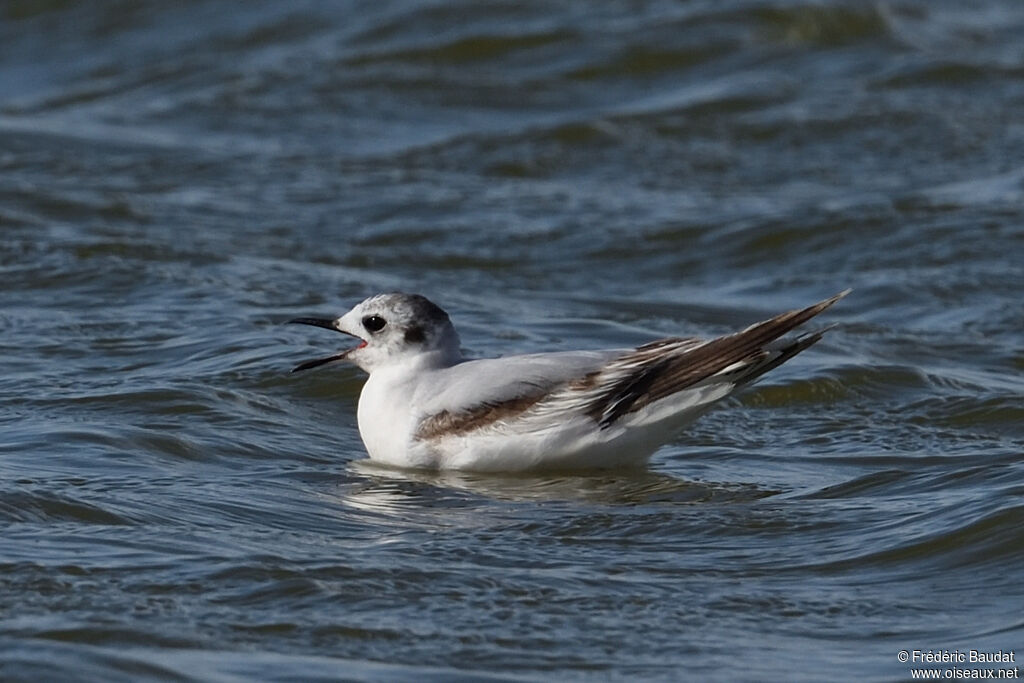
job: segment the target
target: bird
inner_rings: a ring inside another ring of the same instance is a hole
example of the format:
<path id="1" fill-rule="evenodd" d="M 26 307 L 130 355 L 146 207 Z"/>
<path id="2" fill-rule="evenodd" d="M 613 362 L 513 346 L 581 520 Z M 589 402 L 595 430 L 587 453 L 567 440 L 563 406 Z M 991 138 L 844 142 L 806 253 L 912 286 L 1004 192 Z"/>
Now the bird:
<path id="1" fill-rule="evenodd" d="M 359 340 L 357 345 L 335 354 L 298 364 L 293 373 L 340 361 L 350 362 L 369 374 L 358 398 L 357 426 L 371 462 L 397 468 L 499 473 L 596 470 L 645 466 L 652 454 L 715 404 L 816 343 L 829 328 L 792 336 L 785 336 L 850 293 L 849 289 L 813 305 L 785 312 L 736 332 L 715 338 L 664 337 L 633 348 L 547 352 L 479 359 L 464 359 L 460 339 L 447 312 L 422 295 L 397 292 L 372 295 L 338 318 L 299 317 L 288 321 L 343 333 Z"/>

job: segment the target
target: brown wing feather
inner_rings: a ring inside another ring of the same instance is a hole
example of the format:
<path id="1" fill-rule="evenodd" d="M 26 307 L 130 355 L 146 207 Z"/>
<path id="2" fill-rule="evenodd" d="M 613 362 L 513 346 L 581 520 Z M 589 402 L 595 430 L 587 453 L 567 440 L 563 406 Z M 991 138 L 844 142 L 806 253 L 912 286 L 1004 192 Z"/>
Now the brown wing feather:
<path id="1" fill-rule="evenodd" d="M 738 333 L 707 341 L 695 338 L 668 338 L 650 342 L 620 356 L 601 369 L 557 387 L 538 387 L 536 392 L 502 401 L 485 403 L 457 412 L 442 411 L 424 418 L 417 427 L 417 440 L 429 440 L 468 433 L 518 418 L 537 409 L 565 409 L 565 404 L 579 406 L 604 429 L 622 416 L 685 389 L 736 365 L 735 376 L 730 371 L 729 382 L 745 383 L 776 367 L 819 340 L 823 332 L 801 335 L 787 345 L 767 350 L 765 346 L 823 311 L 847 294 L 849 290 L 804 309 L 781 314 Z"/>
<path id="2" fill-rule="evenodd" d="M 602 372 L 627 371 L 587 405 L 587 413 L 605 429 L 621 416 L 692 386 L 737 364 L 743 365 L 737 370 L 748 369 L 735 381 L 749 381 L 784 362 L 820 339 L 821 333 L 803 336 L 787 346 L 774 350 L 775 356 L 764 347 L 822 312 L 847 294 L 848 290 L 810 307 L 784 313 L 754 325 L 740 332 L 677 350 L 667 348 L 665 341 L 645 345 L 617 359 Z"/>
<path id="3" fill-rule="evenodd" d="M 416 440 L 430 440 L 448 436 L 461 435 L 494 425 L 500 421 L 514 419 L 544 398 L 544 393 L 519 397 L 499 402 L 491 402 L 472 407 L 460 412 L 453 412 L 445 410 L 425 418 L 419 423 L 415 435 Z"/>

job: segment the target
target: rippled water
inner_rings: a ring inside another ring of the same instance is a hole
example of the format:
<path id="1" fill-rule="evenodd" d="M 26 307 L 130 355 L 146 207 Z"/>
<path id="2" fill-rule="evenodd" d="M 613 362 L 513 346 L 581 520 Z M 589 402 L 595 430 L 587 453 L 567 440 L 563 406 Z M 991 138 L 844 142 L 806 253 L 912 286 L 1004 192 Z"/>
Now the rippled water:
<path id="1" fill-rule="evenodd" d="M 852 2 L 789 1 L 548 3 L 404 2 L 76 2 L 13 0 L 0 6 L 0 353 L 0 678 L 7 680 L 466 680 L 497 679 L 896 680 L 910 676 L 899 649 L 1024 649 L 1024 341 L 1024 5 L 1013 0 Z M 339 313 L 371 292 L 400 289 L 425 293 L 451 312 L 472 355 L 637 344 L 665 334 L 719 334 L 848 288 L 855 292 L 824 317 L 836 326 L 825 340 L 661 449 L 646 472 L 530 477 L 410 474 L 368 466 L 354 423 L 360 373 L 340 366 L 301 376 L 287 374 L 294 362 L 334 350 L 335 338 L 279 324 L 294 315 Z"/>

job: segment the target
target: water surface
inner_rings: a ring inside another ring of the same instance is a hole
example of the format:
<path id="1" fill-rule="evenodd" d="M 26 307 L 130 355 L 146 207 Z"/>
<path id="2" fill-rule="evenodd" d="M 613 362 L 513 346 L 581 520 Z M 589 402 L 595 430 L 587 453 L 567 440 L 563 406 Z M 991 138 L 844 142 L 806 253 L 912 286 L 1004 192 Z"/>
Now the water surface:
<path id="1" fill-rule="evenodd" d="M 365 2 L 61 2 L 20 0 L 0 8 L 0 452 L 0 678 L 7 680 L 897 680 L 909 677 L 900 649 L 1020 649 L 1024 632 L 1024 382 L 1024 162 L 1024 5 L 1009 1 L 585 3 Z M 335 315 L 371 293 L 398 289 L 424 293 L 450 311 L 472 356 L 638 344 L 666 334 L 721 334 L 849 287 L 855 292 L 823 317 L 836 326 L 823 341 L 662 448 L 646 471 L 524 477 L 402 473 L 369 466 L 354 423 L 361 373 L 345 366 L 289 376 L 295 362 L 334 351 L 334 336 L 280 324 L 294 315 Z"/>

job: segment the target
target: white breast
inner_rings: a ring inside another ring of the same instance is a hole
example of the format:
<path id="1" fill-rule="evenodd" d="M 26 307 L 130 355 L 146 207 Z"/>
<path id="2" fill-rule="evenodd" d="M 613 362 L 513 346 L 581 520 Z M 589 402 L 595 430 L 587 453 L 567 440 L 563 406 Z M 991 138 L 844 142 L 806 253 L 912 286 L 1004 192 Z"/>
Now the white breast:
<path id="1" fill-rule="evenodd" d="M 411 449 L 410 444 L 415 427 L 415 417 L 411 408 L 411 381 L 407 373 L 385 368 L 378 370 L 369 377 L 363 388 L 359 398 L 357 416 L 360 434 L 371 460 L 398 467 L 430 467 L 434 465 L 420 449 Z"/>

